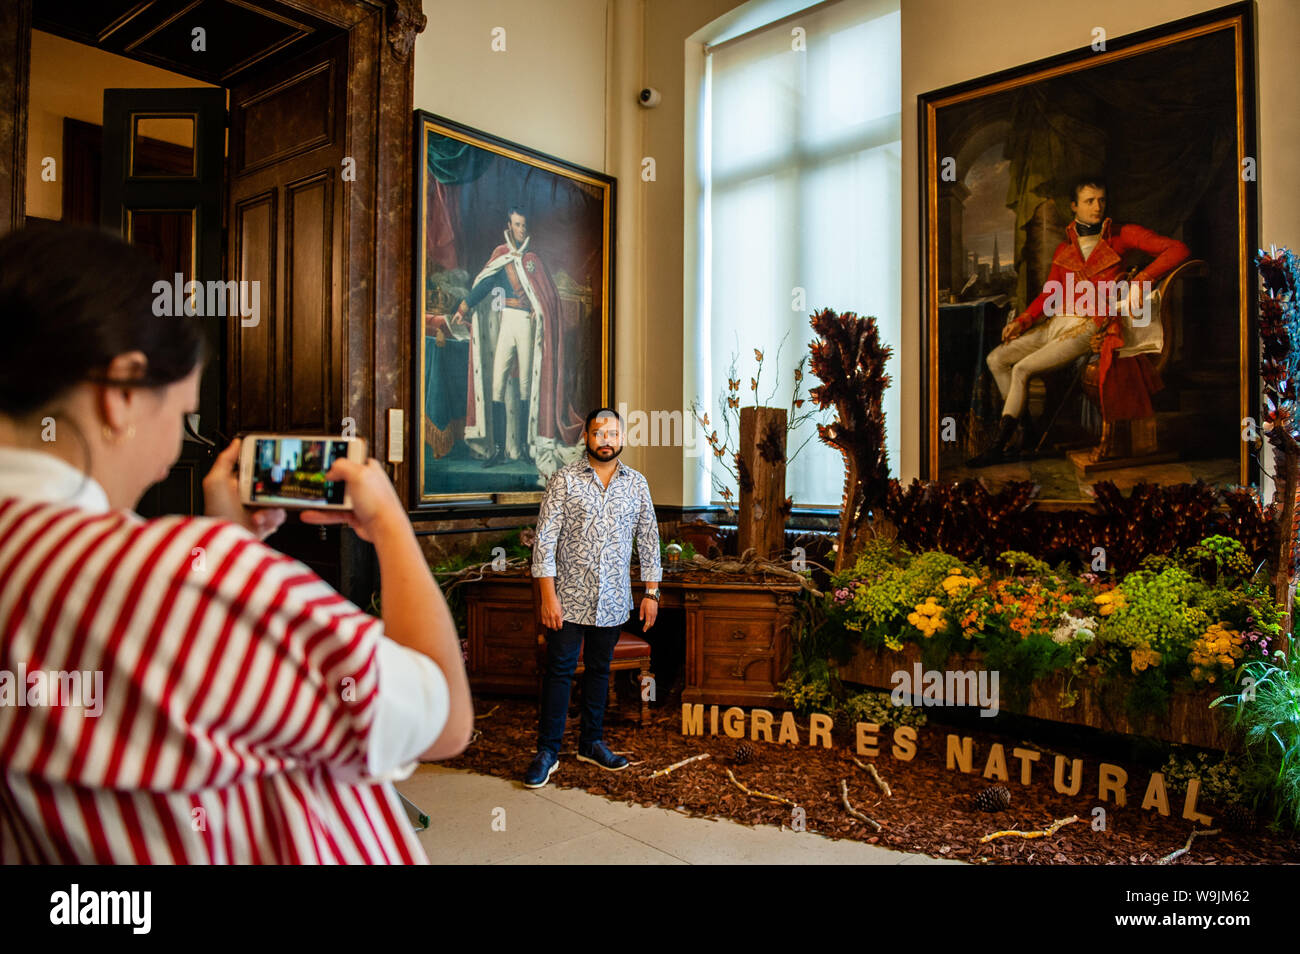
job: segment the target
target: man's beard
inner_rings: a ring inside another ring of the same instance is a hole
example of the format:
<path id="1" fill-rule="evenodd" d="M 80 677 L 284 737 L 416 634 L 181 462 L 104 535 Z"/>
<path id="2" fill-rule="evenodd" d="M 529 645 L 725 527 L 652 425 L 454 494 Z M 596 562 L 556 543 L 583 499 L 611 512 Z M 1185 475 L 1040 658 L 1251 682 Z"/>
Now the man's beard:
<path id="1" fill-rule="evenodd" d="M 623 448 L 621 445 L 616 448 L 609 448 L 613 451 L 608 457 L 602 456 L 598 449 L 594 448 L 588 443 L 587 447 L 588 455 L 598 460 L 606 462 L 616 459 L 621 453 Z"/>

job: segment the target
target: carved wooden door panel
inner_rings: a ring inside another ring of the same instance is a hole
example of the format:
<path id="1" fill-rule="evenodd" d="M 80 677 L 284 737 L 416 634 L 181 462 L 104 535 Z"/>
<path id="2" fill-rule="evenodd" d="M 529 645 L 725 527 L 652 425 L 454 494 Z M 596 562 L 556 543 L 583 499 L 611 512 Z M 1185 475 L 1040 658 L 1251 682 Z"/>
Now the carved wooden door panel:
<path id="1" fill-rule="evenodd" d="M 230 331 L 229 393 L 231 425 L 238 430 L 308 431 L 335 433 L 342 430 L 342 270 L 344 205 L 350 164 L 344 164 L 347 62 L 347 38 L 339 36 L 302 53 L 231 89 L 228 261 L 232 278 L 261 284 L 262 321 L 255 326 L 233 326 Z"/>

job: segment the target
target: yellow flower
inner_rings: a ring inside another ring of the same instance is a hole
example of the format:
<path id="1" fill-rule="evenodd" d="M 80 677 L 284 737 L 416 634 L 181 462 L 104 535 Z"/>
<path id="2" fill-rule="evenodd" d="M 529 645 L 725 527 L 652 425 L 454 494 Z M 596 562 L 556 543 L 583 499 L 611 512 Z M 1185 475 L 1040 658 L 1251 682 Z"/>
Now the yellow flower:
<path id="1" fill-rule="evenodd" d="M 1133 673 L 1143 671 L 1150 666 L 1158 665 L 1161 660 L 1161 655 L 1148 647 L 1139 647 L 1131 650 L 1131 669 Z"/>

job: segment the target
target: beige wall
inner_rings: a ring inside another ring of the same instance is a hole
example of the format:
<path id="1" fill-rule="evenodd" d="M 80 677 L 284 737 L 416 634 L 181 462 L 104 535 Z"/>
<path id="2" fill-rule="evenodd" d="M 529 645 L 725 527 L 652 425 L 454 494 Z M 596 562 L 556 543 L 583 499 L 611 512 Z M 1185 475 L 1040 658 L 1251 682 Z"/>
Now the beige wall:
<path id="1" fill-rule="evenodd" d="M 65 117 L 101 125 L 104 89 L 113 88 L 151 88 L 212 87 L 209 84 L 39 31 L 33 31 L 32 38 L 26 184 L 26 215 L 59 220 L 62 216 L 62 130 Z M 56 160 L 54 181 L 45 181 L 42 177 L 43 159 L 48 156 Z M 178 141 L 175 136 L 156 135 L 169 141 Z"/>
<path id="2" fill-rule="evenodd" d="M 735 0 L 548 0 L 543 17 L 535 0 L 489 0 L 467 5 L 454 0 L 424 0 L 429 26 L 416 45 L 415 106 L 616 176 L 619 187 L 617 218 L 614 400 L 641 409 L 681 409 L 693 397 L 692 344 L 685 341 L 683 317 L 692 302 L 695 252 L 686 222 L 696 198 L 687 161 L 694 151 L 694 109 L 704 28 L 741 5 Z M 916 476 L 919 464 L 919 249 L 916 106 L 917 94 L 1087 45 L 1097 25 L 1116 37 L 1215 7 L 1217 0 L 1097 0 L 1085 5 L 1057 0 L 1026 5 L 1022 0 L 902 0 L 903 220 L 902 420 L 889 425 L 902 428 L 902 478 Z M 1300 4 L 1294 0 L 1258 0 L 1261 236 L 1279 244 L 1300 245 L 1300 112 L 1291 105 L 1293 80 L 1288 73 L 1295 37 L 1300 36 Z M 668 448 L 628 448 L 627 461 L 647 473 L 659 503 L 678 504 L 697 463 Z M 649 111 L 636 105 L 636 92 L 646 84 L 661 90 L 663 103 Z M 491 52 L 492 28 L 506 27 L 506 53 Z M 641 180 L 644 157 L 655 158 L 655 181 Z"/>
<path id="3" fill-rule="evenodd" d="M 599 171 L 605 171 L 607 0 L 474 0 L 424 0 L 423 10 L 429 21 L 415 46 L 414 106 Z M 504 51 L 493 51 L 494 29 L 504 30 Z"/>
<path id="4" fill-rule="evenodd" d="M 738 0 L 546 0 L 485 0 L 471 5 L 455 0 L 425 0 L 423 9 L 430 22 L 415 47 L 415 106 L 616 177 L 619 191 L 616 211 L 614 385 L 613 402 L 648 409 L 683 409 L 683 190 L 686 44 L 690 34 L 738 4 Z M 648 476 L 658 503 L 677 504 L 682 500 L 682 456 L 677 448 L 628 448 L 624 458 Z M 645 84 L 660 89 L 664 101 L 653 110 L 639 107 L 636 95 Z M 655 181 L 641 180 L 643 157 L 656 159 Z M 505 52 L 492 51 L 493 28 L 505 28 Z"/>
<path id="5" fill-rule="evenodd" d="M 902 477 L 918 476 L 920 461 L 920 295 L 917 96 L 925 92 L 1091 44 L 1093 27 L 1102 26 L 1110 37 L 1117 37 L 1221 6 L 1216 0 L 1095 0 L 1085 4 L 1055 0 L 1030 4 L 1019 0 L 981 0 L 977 3 L 955 3 L 950 0 L 902 0 L 903 182 L 903 338 L 901 351 L 902 423 Z M 1264 243 L 1300 245 L 1300 110 L 1294 106 L 1294 64 L 1296 41 L 1300 34 L 1300 4 L 1293 0 L 1257 0 L 1257 56 L 1260 170 L 1259 175 L 1260 236 Z"/>

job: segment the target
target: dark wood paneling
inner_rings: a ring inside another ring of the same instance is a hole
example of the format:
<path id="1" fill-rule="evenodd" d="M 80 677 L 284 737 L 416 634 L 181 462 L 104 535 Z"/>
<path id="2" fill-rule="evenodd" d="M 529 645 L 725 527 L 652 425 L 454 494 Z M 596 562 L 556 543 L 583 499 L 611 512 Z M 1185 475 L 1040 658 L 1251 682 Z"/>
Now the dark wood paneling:
<path id="1" fill-rule="evenodd" d="M 240 102 L 242 120 L 232 136 L 233 154 L 232 167 L 238 175 L 250 172 L 268 164 L 286 159 L 315 148 L 332 144 L 335 127 L 335 63 L 327 60 L 313 65 L 301 73 Z"/>
<path id="2" fill-rule="evenodd" d="M 25 197 L 29 74 L 30 70 L 31 0 L 6 0 L 0 7 L 0 232 L 21 227 L 25 221 Z"/>
<path id="3" fill-rule="evenodd" d="M 331 315 L 333 308 L 331 281 L 333 273 L 330 254 L 334 217 L 331 176 L 322 174 L 287 188 L 286 257 L 287 308 L 286 341 L 283 351 L 288 364 L 285 370 L 288 404 L 287 425 L 290 429 L 333 432 L 339 429 L 339 423 L 326 419 L 331 403 Z"/>
<path id="4" fill-rule="evenodd" d="M 344 211 L 338 200 L 343 159 L 348 51 L 347 38 L 341 36 L 291 58 L 231 91 L 231 200 L 234 211 L 254 196 L 272 196 L 272 220 L 263 240 L 272 244 L 263 258 L 270 278 L 263 291 L 264 310 L 273 303 L 267 329 L 241 329 L 243 366 L 232 370 L 231 389 L 241 389 L 237 429 L 338 432 L 343 418 L 340 350 L 334 343 L 343 326 L 342 300 L 334 293 L 342 266 Z M 270 387 L 245 386 L 240 378 L 249 374 L 254 363 L 275 368 Z"/>
<path id="5" fill-rule="evenodd" d="M 100 218 L 100 180 L 102 165 L 102 147 L 103 131 L 100 125 L 64 117 L 63 125 L 63 162 L 62 221 L 97 226 Z"/>
<path id="6" fill-rule="evenodd" d="M 230 340 L 229 353 L 233 356 L 229 393 L 235 396 L 229 412 L 237 430 L 273 430 L 275 425 L 272 409 L 276 383 L 275 369 L 276 286 L 276 261 L 278 227 L 276 194 L 271 190 L 240 201 L 234 206 L 232 235 L 234 247 L 229 263 L 237 281 L 260 282 L 260 319 L 258 325 L 246 327 L 236 320 L 229 323 Z"/>
<path id="7" fill-rule="evenodd" d="M 35 0 L 35 27 L 67 38 L 218 85 L 233 83 L 248 71 L 295 46 L 304 44 L 331 27 L 312 10 L 275 0 Z M 195 29 L 203 29 L 203 49 L 195 49 Z"/>

